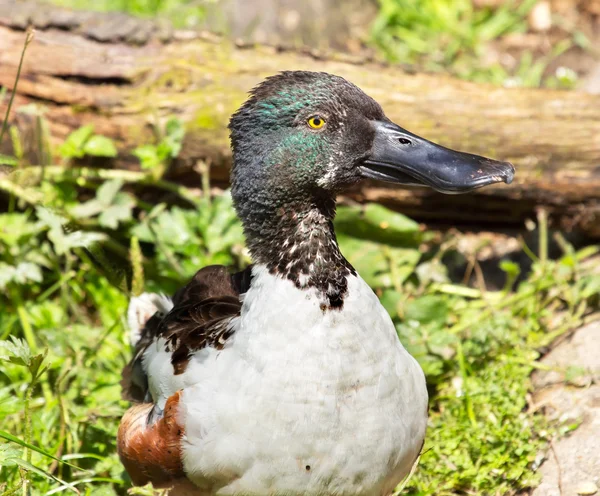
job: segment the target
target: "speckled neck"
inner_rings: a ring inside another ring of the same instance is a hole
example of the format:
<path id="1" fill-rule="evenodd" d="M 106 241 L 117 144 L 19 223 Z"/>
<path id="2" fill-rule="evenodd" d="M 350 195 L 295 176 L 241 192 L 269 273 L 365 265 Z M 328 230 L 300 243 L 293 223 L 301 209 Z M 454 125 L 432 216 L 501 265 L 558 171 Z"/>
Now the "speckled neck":
<path id="1" fill-rule="evenodd" d="M 323 294 L 323 309 L 341 309 L 347 290 L 347 276 L 356 272 L 339 250 L 332 221 L 335 215 L 335 199 L 325 194 L 324 197 L 306 201 L 291 200 L 276 206 L 272 206 L 250 200 L 246 201 L 241 216 L 248 244 L 253 260 L 257 263 L 265 265 L 272 274 L 276 274 L 291 281 L 300 289 L 315 288 Z"/>

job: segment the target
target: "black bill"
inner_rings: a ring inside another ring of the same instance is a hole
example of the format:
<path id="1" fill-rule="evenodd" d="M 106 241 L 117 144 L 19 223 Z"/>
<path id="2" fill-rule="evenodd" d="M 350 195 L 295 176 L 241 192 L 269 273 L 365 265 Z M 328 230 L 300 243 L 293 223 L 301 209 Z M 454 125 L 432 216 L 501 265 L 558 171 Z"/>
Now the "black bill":
<path id="1" fill-rule="evenodd" d="M 502 182 L 511 184 L 515 172 L 512 164 L 449 149 L 426 140 L 390 122 L 379 121 L 374 122 L 375 136 L 372 152 L 360 168 L 364 177 L 400 184 L 428 186 L 442 193 L 455 194 L 467 192 L 490 184 Z"/>

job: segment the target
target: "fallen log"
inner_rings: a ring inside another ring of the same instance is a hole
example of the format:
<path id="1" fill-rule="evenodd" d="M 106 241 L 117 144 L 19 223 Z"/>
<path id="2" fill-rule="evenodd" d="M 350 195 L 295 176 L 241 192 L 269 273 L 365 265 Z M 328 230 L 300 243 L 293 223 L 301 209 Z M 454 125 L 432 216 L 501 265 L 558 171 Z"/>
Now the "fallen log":
<path id="1" fill-rule="evenodd" d="M 134 167 L 129 153 L 134 146 L 154 140 L 154 123 L 174 114 L 186 123 L 187 133 L 180 156 L 170 175 L 186 182 L 198 160 L 210 160 L 212 178 L 217 184 L 226 185 L 230 156 L 226 126 L 230 114 L 244 99 L 247 91 L 264 77 L 284 69 L 302 69 L 332 72 L 351 80 L 380 102 L 389 117 L 408 129 L 447 146 L 513 162 L 517 170 L 516 180 L 511 186 L 497 185 L 465 196 L 449 197 L 421 188 L 399 188 L 366 182 L 348 195 L 356 201 L 376 201 L 421 220 L 442 223 L 519 227 L 541 207 L 547 210 L 553 225 L 600 238 L 600 96 L 582 93 L 531 89 L 507 89 L 469 83 L 437 75 L 408 74 L 399 68 L 333 54 L 304 53 L 263 46 L 239 46 L 211 34 L 173 31 L 162 25 L 117 14 L 93 14 L 48 7 L 37 3 L 0 0 L 0 87 L 12 89 L 28 24 L 37 27 L 35 39 L 28 50 L 15 100 L 16 108 L 32 103 L 43 104 L 52 139 L 59 143 L 73 130 L 85 124 L 94 124 L 96 132 L 115 139 L 121 155 L 112 166 Z M 15 112 L 10 121 L 23 128 L 22 134 L 27 136 L 27 117 Z M 7 98 L 0 105 L 0 116 L 6 111 Z M 6 141 L 0 150 L 10 151 Z"/>

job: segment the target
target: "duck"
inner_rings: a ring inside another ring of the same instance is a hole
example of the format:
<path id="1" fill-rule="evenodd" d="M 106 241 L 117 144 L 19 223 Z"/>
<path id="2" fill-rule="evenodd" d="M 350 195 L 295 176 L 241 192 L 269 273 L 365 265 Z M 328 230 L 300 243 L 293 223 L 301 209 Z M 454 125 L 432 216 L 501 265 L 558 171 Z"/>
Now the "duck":
<path id="1" fill-rule="evenodd" d="M 172 297 L 147 292 L 130 300 L 127 317 L 134 353 L 123 373 L 123 394 L 134 403 L 119 422 L 117 452 L 133 483 L 173 489 L 173 495 L 309 495 L 389 495 L 410 472 L 423 447 L 428 421 L 428 391 L 423 370 L 400 342 L 394 324 L 374 292 L 340 251 L 333 226 L 338 192 L 367 179 L 407 186 L 425 186 L 447 194 L 463 193 L 495 183 L 510 183 L 515 173 L 512 164 L 445 148 L 412 133 L 389 120 L 378 103 L 341 76 L 309 71 L 286 71 L 267 78 L 251 91 L 246 102 L 232 115 L 229 126 L 232 151 L 231 191 L 234 207 L 242 224 L 252 265 L 234 274 L 223 266 L 203 267 Z"/>

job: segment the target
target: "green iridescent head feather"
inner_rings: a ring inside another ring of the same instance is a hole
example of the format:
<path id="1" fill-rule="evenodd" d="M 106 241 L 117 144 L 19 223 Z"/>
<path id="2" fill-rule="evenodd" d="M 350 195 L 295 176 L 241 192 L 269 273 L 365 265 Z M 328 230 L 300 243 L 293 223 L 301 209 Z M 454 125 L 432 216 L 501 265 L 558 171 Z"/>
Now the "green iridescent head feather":
<path id="1" fill-rule="evenodd" d="M 267 79 L 251 91 L 249 99 L 232 117 L 230 126 L 234 163 L 232 171 L 232 190 L 236 203 L 244 202 L 244 197 L 257 199 L 263 203 L 279 203 L 287 198 L 305 197 L 309 199 L 312 194 L 319 194 L 322 189 L 334 190 L 358 179 L 355 167 L 369 147 L 373 132 L 368 120 L 385 118 L 380 106 L 357 87 L 340 77 L 324 73 L 295 71 L 281 73 Z M 313 115 L 324 119 L 325 125 L 319 130 L 311 129 L 307 122 Z"/>

